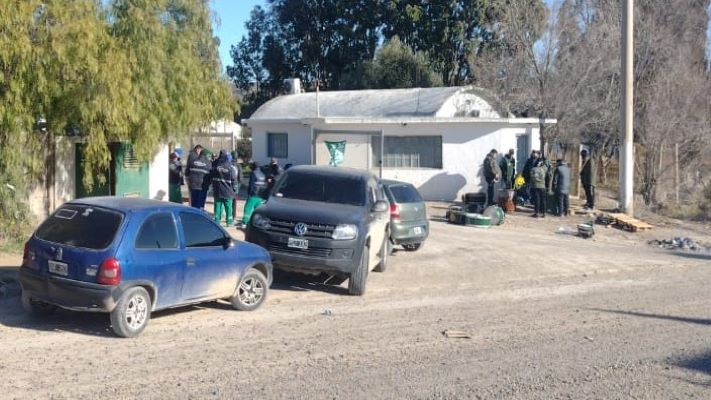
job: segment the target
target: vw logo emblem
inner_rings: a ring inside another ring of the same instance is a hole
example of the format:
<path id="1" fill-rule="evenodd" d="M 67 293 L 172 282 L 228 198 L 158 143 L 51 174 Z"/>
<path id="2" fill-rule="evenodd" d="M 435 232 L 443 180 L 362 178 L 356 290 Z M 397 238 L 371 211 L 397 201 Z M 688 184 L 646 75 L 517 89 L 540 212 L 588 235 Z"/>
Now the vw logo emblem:
<path id="1" fill-rule="evenodd" d="M 306 224 L 302 223 L 298 223 L 294 226 L 293 230 L 296 235 L 300 236 L 304 236 L 307 232 L 308 230 Z"/>

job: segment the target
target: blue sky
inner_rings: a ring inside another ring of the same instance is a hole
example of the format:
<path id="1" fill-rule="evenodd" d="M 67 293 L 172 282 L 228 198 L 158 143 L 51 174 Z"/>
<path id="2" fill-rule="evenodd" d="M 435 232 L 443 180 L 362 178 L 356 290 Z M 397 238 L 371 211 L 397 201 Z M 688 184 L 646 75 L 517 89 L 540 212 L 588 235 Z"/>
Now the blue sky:
<path id="1" fill-rule="evenodd" d="M 256 4 L 266 6 L 266 0 L 212 0 L 211 5 L 213 11 L 217 17 L 215 22 L 213 22 L 215 35 L 220 38 L 220 56 L 223 64 L 223 68 L 233 63 L 229 55 L 230 46 L 237 43 L 242 37 L 245 31 L 244 24 L 249 18 L 249 14 Z"/>

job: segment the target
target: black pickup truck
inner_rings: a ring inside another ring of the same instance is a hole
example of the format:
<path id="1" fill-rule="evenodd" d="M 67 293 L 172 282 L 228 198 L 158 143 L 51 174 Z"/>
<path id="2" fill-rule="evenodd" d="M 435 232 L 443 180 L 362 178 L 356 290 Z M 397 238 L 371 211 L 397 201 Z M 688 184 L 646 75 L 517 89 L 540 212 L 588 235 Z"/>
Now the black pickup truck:
<path id="1" fill-rule="evenodd" d="M 361 295 L 365 292 L 367 276 L 370 270 L 385 271 L 391 247 L 389 239 L 389 205 L 377 178 L 369 172 L 348 168 L 313 166 L 298 166 L 288 169 L 276 184 L 265 204 L 254 211 L 246 230 L 246 240 L 266 248 L 271 254 L 274 268 L 312 274 L 328 273 L 336 278 L 349 279 L 348 291 L 353 295 Z"/>

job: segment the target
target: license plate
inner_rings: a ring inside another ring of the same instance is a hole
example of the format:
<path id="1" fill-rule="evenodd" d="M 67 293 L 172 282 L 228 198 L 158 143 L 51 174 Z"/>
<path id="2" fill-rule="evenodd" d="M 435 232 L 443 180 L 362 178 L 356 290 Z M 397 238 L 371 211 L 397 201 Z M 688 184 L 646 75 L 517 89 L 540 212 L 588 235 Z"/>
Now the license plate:
<path id="1" fill-rule="evenodd" d="M 291 248 L 306 249 L 308 249 L 308 240 L 304 239 L 292 238 L 288 238 L 288 241 L 287 246 Z"/>
<path id="2" fill-rule="evenodd" d="M 53 273 L 59 275 L 67 276 L 68 274 L 68 265 L 65 263 L 49 260 L 48 263 L 48 269 L 50 273 Z"/>
<path id="3" fill-rule="evenodd" d="M 425 232 L 424 231 L 422 227 L 414 227 L 413 229 L 413 233 L 416 235 L 421 235 Z"/>

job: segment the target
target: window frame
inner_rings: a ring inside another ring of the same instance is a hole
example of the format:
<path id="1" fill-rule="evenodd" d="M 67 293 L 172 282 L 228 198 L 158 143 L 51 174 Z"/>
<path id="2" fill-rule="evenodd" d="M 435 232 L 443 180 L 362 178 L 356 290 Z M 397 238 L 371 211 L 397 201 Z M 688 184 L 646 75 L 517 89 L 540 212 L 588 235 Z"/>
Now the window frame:
<path id="1" fill-rule="evenodd" d="M 443 135 L 434 134 L 430 135 L 385 135 L 382 143 L 383 147 L 382 152 L 383 159 L 379 160 L 381 155 L 376 152 L 376 148 L 381 146 L 380 142 L 376 143 L 375 145 L 371 144 L 373 165 L 371 166 L 374 168 L 380 167 L 378 160 L 382 165 L 382 169 L 395 169 L 418 170 L 444 170 L 444 146 Z M 420 139 L 422 138 L 434 138 L 438 139 L 439 149 L 439 157 L 434 157 L 436 161 L 438 158 L 439 164 L 435 166 L 390 166 L 386 165 L 385 160 L 388 153 L 384 150 L 387 148 L 387 140 L 410 139 Z"/>
<path id="2" fill-rule="evenodd" d="M 284 159 L 288 159 L 289 149 L 289 143 L 288 136 L 289 136 L 287 132 L 267 132 L 266 141 L 267 153 L 267 157 L 270 158 Z M 274 150 L 272 147 L 270 138 L 273 136 L 278 137 L 283 137 L 285 140 L 285 145 L 284 154 L 275 154 Z"/>
<path id="3" fill-rule="evenodd" d="M 177 250 L 181 250 L 181 239 L 177 228 L 174 214 L 171 212 L 165 211 L 167 212 L 160 212 L 150 215 L 146 218 L 144 218 L 138 230 L 133 244 L 134 250 L 141 251 L 154 251 L 158 250 L 162 251 Z M 152 248 L 138 247 L 137 244 L 143 230 L 147 222 L 152 218 L 159 216 L 165 216 L 165 214 L 169 216 L 172 222 L 175 234 L 176 240 L 176 246 L 171 248 Z"/>
<path id="4" fill-rule="evenodd" d="M 222 238 L 226 239 L 230 236 L 217 224 L 211 219 L 205 216 L 198 213 L 186 211 L 180 211 L 178 215 L 180 219 L 182 239 L 183 239 L 182 247 L 187 250 L 208 249 L 223 248 L 224 244 L 219 244 L 207 246 L 188 246 L 187 237 L 185 233 L 185 225 L 183 219 L 183 215 L 193 215 L 203 219 L 216 228 L 222 234 Z"/>

